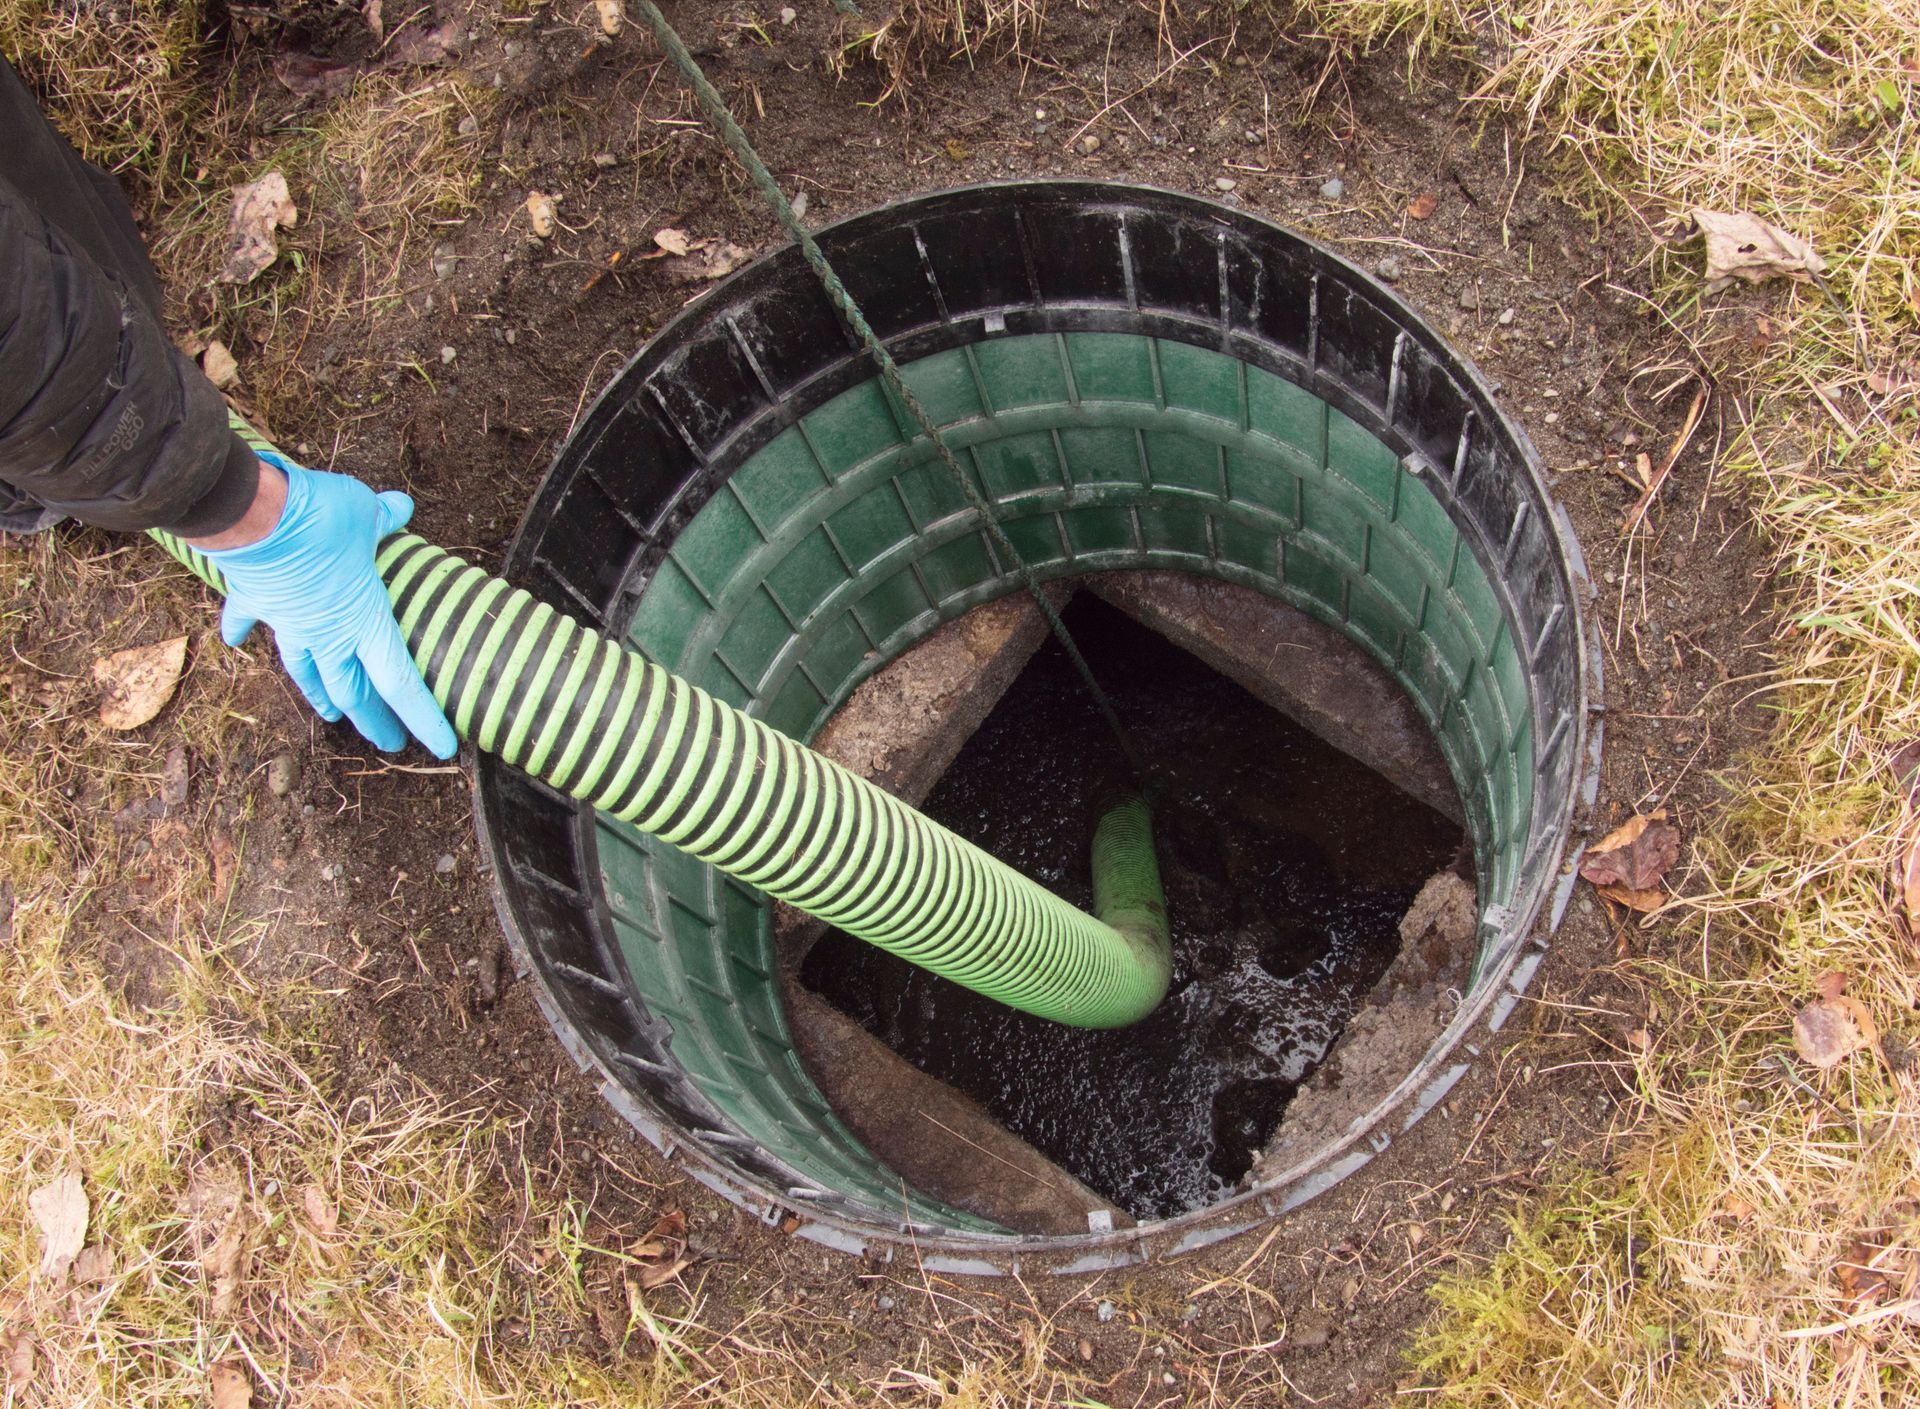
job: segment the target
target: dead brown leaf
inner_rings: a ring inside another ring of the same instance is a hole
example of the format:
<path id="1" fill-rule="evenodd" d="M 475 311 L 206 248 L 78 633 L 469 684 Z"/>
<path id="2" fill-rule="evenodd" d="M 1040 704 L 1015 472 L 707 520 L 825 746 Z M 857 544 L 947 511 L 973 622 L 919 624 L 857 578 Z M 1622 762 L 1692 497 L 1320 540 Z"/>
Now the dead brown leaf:
<path id="1" fill-rule="evenodd" d="M 414 25 L 403 28 L 389 43 L 383 62 L 385 66 L 416 67 L 429 67 L 443 64 L 459 53 L 464 37 L 464 27 L 461 22 L 449 21 L 436 26 Z"/>
<path id="2" fill-rule="evenodd" d="M 1598 889 L 1616 888 L 1624 894 L 1642 895 L 1648 892 L 1658 895 L 1661 880 L 1678 858 L 1680 843 L 1679 830 L 1667 822 L 1664 808 L 1647 815 L 1637 815 L 1590 847 L 1582 860 L 1579 873 Z M 1658 900 L 1652 905 L 1631 908 L 1657 908 Z"/>
<path id="3" fill-rule="evenodd" d="M 1424 221 L 1430 218 L 1437 209 L 1440 200 L 1435 192 L 1428 190 L 1420 193 L 1413 198 L 1408 207 L 1408 214 L 1415 220 Z"/>
<path id="4" fill-rule="evenodd" d="M 96 660 L 92 676 L 102 692 L 98 718 L 108 727 L 119 731 L 139 728 L 154 718 L 172 697 L 185 664 L 187 639 L 184 635 L 151 645 L 130 648 Z"/>
<path id="5" fill-rule="evenodd" d="M 1834 1266 L 1834 1272 L 1850 1309 L 1857 1312 L 1879 1303 L 1911 1297 L 1920 1278 L 1920 1254 L 1896 1232 L 1887 1228 L 1861 1234 L 1854 1239 Z"/>
<path id="6" fill-rule="evenodd" d="M 223 829 L 215 829 L 209 837 L 207 847 L 213 885 L 217 896 L 223 897 L 227 895 L 235 866 L 238 859 L 236 850 L 229 834 Z"/>
<path id="7" fill-rule="evenodd" d="M 1817 995 L 1827 999 L 1838 999 L 1844 994 L 1848 981 L 1846 974 L 1836 971 L 1828 971 L 1817 978 L 1814 983 L 1814 988 Z"/>
<path id="8" fill-rule="evenodd" d="M 303 1208 L 309 1225 L 314 1232 L 323 1238 L 329 1238 L 337 1232 L 339 1224 L 338 1208 L 320 1184 L 307 1184 L 302 1191 Z"/>
<path id="9" fill-rule="evenodd" d="M 1886 366 L 1873 368 L 1866 375 L 1865 380 L 1869 389 L 1877 395 L 1886 396 L 1912 387 L 1915 381 L 1913 370 L 1904 364 L 1894 363 Z"/>
<path id="10" fill-rule="evenodd" d="M 1636 889 L 1620 885 L 1610 884 L 1596 887 L 1596 892 L 1606 899 L 1638 913 L 1651 913 L 1660 909 L 1668 899 L 1666 893 L 1658 888 Z"/>
<path id="11" fill-rule="evenodd" d="M 530 193 L 524 203 L 535 238 L 544 239 L 551 237 L 556 227 L 557 221 L 555 197 L 537 190 Z"/>
<path id="12" fill-rule="evenodd" d="M 351 90 L 362 69 L 358 63 L 305 53 L 289 52 L 276 55 L 271 62 L 275 77 L 289 90 L 299 95 L 331 99 L 342 96 Z"/>
<path id="13" fill-rule="evenodd" d="M 674 227 L 668 227 L 656 231 L 653 238 L 658 249 L 666 254 L 677 256 L 686 256 L 691 248 L 688 235 L 684 230 Z"/>
<path id="14" fill-rule="evenodd" d="M 666 266 L 675 276 L 685 281 L 710 281 L 725 277 L 750 259 L 751 252 L 726 240 L 705 240 L 692 243 L 688 256 L 669 259 Z"/>
<path id="15" fill-rule="evenodd" d="M 595 0 L 595 7 L 601 32 L 609 38 L 616 37 L 620 33 L 625 21 L 625 7 L 624 0 Z"/>
<path id="16" fill-rule="evenodd" d="M 0 1333 L 0 1370 L 4 1370 L 4 1385 L 8 1391 L 24 1391 L 33 1380 L 36 1367 L 36 1337 L 30 1329 L 22 1329 Z M 15 1402 L 13 1394 L 8 1394 L 9 1402 Z"/>
<path id="17" fill-rule="evenodd" d="M 1879 1036 L 1877 1027 L 1867 1010 L 1856 998 L 1842 994 L 1835 997 L 1820 997 L 1805 1005 L 1795 1016 L 1793 1024 L 1794 1046 L 1801 1058 L 1818 1069 L 1829 1069 L 1856 1051 L 1874 1044 Z"/>
<path id="18" fill-rule="evenodd" d="M 235 188 L 232 212 L 230 217 L 227 258 L 216 278 L 217 282 L 247 283 L 277 259 L 276 228 L 295 226 L 299 211 L 292 200 L 283 174 L 272 170 L 254 182 Z"/>
<path id="19" fill-rule="evenodd" d="M 57 1283 L 64 1281 L 85 1244 L 90 1207 L 80 1175 L 70 1170 L 29 1194 L 28 1206 L 42 1237 L 42 1254 L 39 1266 L 39 1275 Z"/>
<path id="20" fill-rule="evenodd" d="M 209 1286 L 212 1313 L 224 1317 L 232 1312 L 248 1268 L 251 1221 L 244 1188 L 234 1177 L 198 1170 L 189 1183 L 186 1199 L 190 1230 L 199 1264 Z"/>
<path id="21" fill-rule="evenodd" d="M 251 1409 L 254 1399 L 252 1382 L 243 1362 L 236 1360 L 226 1360 L 215 1364 L 209 1373 L 209 1395 L 210 1409 Z"/>
<path id="22" fill-rule="evenodd" d="M 629 1254 L 639 1265 L 636 1281 L 642 1290 L 652 1290 L 677 1278 L 692 1262 L 687 1250 L 685 1214 L 676 1209 L 660 1218 L 640 1242 L 629 1249 Z"/>
<path id="23" fill-rule="evenodd" d="M 236 360 L 225 344 L 218 340 L 211 340 L 200 355 L 200 364 L 203 373 L 217 389 L 225 391 L 239 384 L 240 376 Z"/>
<path id="24" fill-rule="evenodd" d="M 383 0 L 365 0 L 361 13 L 376 42 L 381 41 L 385 34 Z"/>
<path id="25" fill-rule="evenodd" d="M 1735 277 L 1755 283 L 1778 275 L 1803 280 L 1825 272 L 1825 263 L 1805 241 L 1751 214 L 1720 212 L 1697 208 L 1690 213 L 1706 242 L 1705 278 L 1710 288 L 1722 287 Z"/>

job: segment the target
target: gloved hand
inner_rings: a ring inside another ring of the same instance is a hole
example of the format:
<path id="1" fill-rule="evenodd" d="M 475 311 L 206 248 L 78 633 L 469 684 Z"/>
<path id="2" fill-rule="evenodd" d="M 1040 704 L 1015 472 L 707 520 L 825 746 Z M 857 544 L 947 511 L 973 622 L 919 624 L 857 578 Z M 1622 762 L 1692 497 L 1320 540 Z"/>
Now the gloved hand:
<path id="1" fill-rule="evenodd" d="M 224 641 L 238 647 L 260 620 L 271 626 L 284 668 L 315 710 L 328 722 L 346 716 L 367 740 L 387 752 L 404 747 L 408 731 L 439 759 L 451 757 L 457 738 L 410 656 L 375 567 L 375 544 L 410 521 L 414 506 L 410 496 L 394 490 L 377 494 L 354 477 L 305 469 L 276 454 L 262 453 L 260 458 L 285 472 L 288 482 L 286 502 L 277 525 L 266 537 L 245 546 L 207 552 L 230 584 L 220 624 Z"/>

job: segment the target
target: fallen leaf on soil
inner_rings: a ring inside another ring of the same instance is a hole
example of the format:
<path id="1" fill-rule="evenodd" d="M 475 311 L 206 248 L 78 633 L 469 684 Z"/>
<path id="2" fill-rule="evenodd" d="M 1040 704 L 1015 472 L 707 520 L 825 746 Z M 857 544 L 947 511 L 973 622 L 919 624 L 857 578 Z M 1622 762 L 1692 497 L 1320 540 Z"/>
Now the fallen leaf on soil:
<path id="1" fill-rule="evenodd" d="M 276 55 L 272 62 L 273 72 L 281 84 L 296 94 L 330 99 L 342 96 L 351 90 L 361 71 L 360 64 L 311 54 L 290 52 Z"/>
<path id="2" fill-rule="evenodd" d="M 225 344 L 213 339 L 200 354 L 200 365 L 204 375 L 218 389 L 224 391 L 238 384 L 240 378 L 237 363 Z"/>
<path id="3" fill-rule="evenodd" d="M 1865 379 L 1869 389 L 1878 395 L 1886 396 L 1914 385 L 1914 375 L 1912 370 L 1903 364 L 1896 363 L 1885 367 L 1877 367 L 1868 372 Z"/>
<path id="4" fill-rule="evenodd" d="M 23 1390 L 31 1383 L 36 1366 L 35 1337 L 31 1330 L 23 1329 L 0 1335 L 0 1368 L 4 1368 L 4 1385 L 9 1390 Z M 10 1393 L 8 1402 L 17 1402 Z"/>
<path id="5" fill-rule="evenodd" d="M 625 16 L 624 0 L 595 0 L 595 7 L 601 32 L 610 38 L 617 36 L 623 27 Z"/>
<path id="6" fill-rule="evenodd" d="M 1885 1229 L 1863 1234 L 1853 1241 L 1835 1265 L 1834 1271 L 1849 1307 L 1855 1311 L 1864 1310 L 1877 1302 L 1910 1298 L 1920 1277 L 1920 1256 L 1895 1233 Z M 1907 1320 L 1915 1319 L 1910 1310 Z"/>
<path id="7" fill-rule="evenodd" d="M 731 273 L 751 258 L 750 251 L 725 240 L 695 242 L 687 256 L 670 260 L 667 266 L 677 277 L 687 281 L 720 279 Z"/>
<path id="8" fill-rule="evenodd" d="M 384 11 L 383 0 L 365 0 L 361 13 L 375 40 L 380 42 L 384 37 Z"/>
<path id="9" fill-rule="evenodd" d="M 525 206 L 535 238 L 545 239 L 553 235 L 556 224 L 556 203 L 551 195 L 536 190 L 527 197 Z"/>
<path id="10" fill-rule="evenodd" d="M 184 668 L 187 640 L 184 635 L 160 643 L 123 650 L 95 661 L 92 674 L 102 693 L 98 716 L 104 725 L 115 730 L 132 730 L 152 720 L 172 697 Z"/>
<path id="11" fill-rule="evenodd" d="M 57 1282 L 65 1279 L 84 1245 L 90 1209 L 79 1173 L 69 1170 L 51 1182 L 31 1192 L 28 1199 L 29 1209 L 41 1234 L 43 1242 L 39 1271 L 41 1276 Z"/>
<path id="12" fill-rule="evenodd" d="M 1736 1221 L 1743 1221 L 1753 1214 L 1755 1207 L 1749 1200 L 1729 1192 L 1721 1201 L 1720 1214 Z"/>
<path id="13" fill-rule="evenodd" d="M 1844 994 L 1848 981 L 1846 974 L 1836 971 L 1828 971 L 1817 978 L 1814 983 L 1814 990 L 1819 997 L 1829 999 L 1838 999 Z"/>
<path id="14" fill-rule="evenodd" d="M 1720 212 L 1695 208 L 1690 214 L 1706 240 L 1705 278 L 1711 287 L 1719 287 L 1736 277 L 1755 283 L 1777 275 L 1802 280 L 1825 272 L 1825 263 L 1805 241 L 1751 214 Z"/>
<path id="15" fill-rule="evenodd" d="M 184 745 L 176 743 L 169 751 L 162 765 L 160 788 L 160 800 L 168 807 L 178 806 L 186 802 L 189 792 L 189 771 L 188 760 Z"/>
<path id="16" fill-rule="evenodd" d="M 1894 776 L 1897 785 L 1910 805 L 1920 805 L 1920 739 L 1907 742 L 1893 751 L 1888 758 L 1888 766 Z"/>
<path id="17" fill-rule="evenodd" d="M 72 1270 L 73 1280 L 77 1283 L 92 1283 L 104 1281 L 112 1274 L 112 1255 L 105 1246 L 95 1243 L 84 1248 L 75 1260 Z"/>
<path id="18" fill-rule="evenodd" d="M 1858 1000 L 1843 994 L 1836 997 L 1820 997 L 1805 1005 L 1795 1016 L 1793 1024 L 1794 1046 L 1801 1058 L 1818 1069 L 1829 1069 L 1859 1049 L 1870 1046 L 1878 1040 L 1878 1030 L 1870 1015 Z"/>
<path id="19" fill-rule="evenodd" d="M 656 231 L 653 238 L 656 245 L 661 251 L 674 256 L 686 256 L 690 249 L 689 237 L 684 230 L 672 226 Z"/>
<path id="20" fill-rule="evenodd" d="M 223 896 L 227 894 L 237 856 L 231 837 L 223 828 L 212 832 L 208 842 L 208 854 L 212 875 L 212 881 L 216 894 Z"/>
<path id="21" fill-rule="evenodd" d="M 1657 888 L 1637 889 L 1619 885 L 1608 885 L 1596 886 L 1596 892 L 1606 899 L 1638 913 L 1653 913 L 1666 904 L 1668 898 L 1665 892 Z"/>
<path id="22" fill-rule="evenodd" d="M 944 150 L 949 159 L 957 163 L 966 161 L 971 154 L 969 145 L 963 140 L 955 138 L 945 141 Z"/>
<path id="23" fill-rule="evenodd" d="M 1665 808 L 1646 815 L 1637 815 L 1590 847 L 1581 863 L 1580 874 L 1605 894 L 1608 887 L 1640 897 L 1649 891 L 1657 895 L 1659 883 L 1679 856 L 1680 832 L 1667 821 Z"/>
<path id="24" fill-rule="evenodd" d="M 339 1222 L 337 1207 L 319 1184 L 307 1184 L 303 1190 L 302 1199 L 307 1221 L 314 1232 L 323 1237 L 330 1237 L 337 1231 Z"/>
<path id="25" fill-rule="evenodd" d="M 462 26 L 456 22 L 450 21 L 437 26 L 413 26 L 398 32 L 388 46 L 384 62 L 388 66 L 428 67 L 442 64 L 459 52 L 463 36 Z"/>
<path id="26" fill-rule="evenodd" d="M 209 1377 L 210 1403 L 211 1409 L 251 1409 L 253 1402 L 253 1387 L 243 1363 L 235 1360 L 218 1362 L 212 1367 Z"/>
<path id="27" fill-rule="evenodd" d="M 198 1251 L 198 1261 L 210 1287 L 212 1313 L 223 1317 L 233 1309 L 246 1270 L 249 1223 L 243 1185 L 227 1175 L 197 1171 L 189 1183 L 186 1199 L 193 1242 Z"/>
<path id="28" fill-rule="evenodd" d="M 637 1284 L 643 1290 L 652 1290 L 676 1278 L 692 1262 L 687 1253 L 685 1214 L 677 1209 L 658 1220 L 642 1241 L 630 1249 L 630 1254 L 639 1265 Z"/>
<path id="29" fill-rule="evenodd" d="M 1435 212 L 1439 203 L 1437 195 L 1431 191 L 1422 191 L 1409 204 L 1408 213 L 1413 219 L 1424 221 L 1431 217 Z"/>
<path id="30" fill-rule="evenodd" d="M 241 283 L 250 281 L 277 259 L 276 227 L 292 227 L 298 219 L 298 210 L 290 196 L 284 175 L 272 170 L 254 182 L 235 188 L 229 227 L 227 258 L 215 281 Z"/>

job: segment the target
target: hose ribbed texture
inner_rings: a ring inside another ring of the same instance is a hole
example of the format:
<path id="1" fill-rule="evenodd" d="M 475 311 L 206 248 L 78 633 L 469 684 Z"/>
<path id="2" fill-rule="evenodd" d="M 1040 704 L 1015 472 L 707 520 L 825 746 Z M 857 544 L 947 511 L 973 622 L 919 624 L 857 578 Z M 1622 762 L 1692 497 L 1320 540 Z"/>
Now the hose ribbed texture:
<path id="1" fill-rule="evenodd" d="M 1073 1026 L 1125 1027 L 1153 1011 L 1168 983 L 1167 934 L 1146 808 L 1137 802 L 1114 809 L 1097 828 L 1094 855 L 1097 906 L 1113 904 L 1119 927 L 1088 915 L 849 771 L 508 584 L 407 532 L 382 542 L 376 560 L 412 655 L 459 736 L 514 766 L 836 927 L 1010 1006 Z M 219 573 L 204 555 L 162 532 L 154 536 L 197 575 L 224 592 Z"/>

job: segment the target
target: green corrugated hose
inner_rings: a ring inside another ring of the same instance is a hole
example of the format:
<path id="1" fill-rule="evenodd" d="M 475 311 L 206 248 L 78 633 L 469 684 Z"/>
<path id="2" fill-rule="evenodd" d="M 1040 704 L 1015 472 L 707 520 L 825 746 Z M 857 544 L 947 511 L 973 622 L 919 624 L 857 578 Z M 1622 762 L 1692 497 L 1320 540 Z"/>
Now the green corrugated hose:
<path id="1" fill-rule="evenodd" d="M 858 776 L 532 597 L 408 532 L 383 541 L 376 560 L 413 658 L 458 735 L 510 764 L 828 923 L 1005 1004 L 1066 1024 L 1092 1028 L 1126 1027 L 1155 1009 L 1170 982 L 1169 939 L 1147 805 L 1132 798 L 1106 811 L 1095 829 L 1093 860 L 1095 919 Z M 154 533 L 165 548 L 218 591 L 226 586 L 210 560 L 170 535 Z"/>

